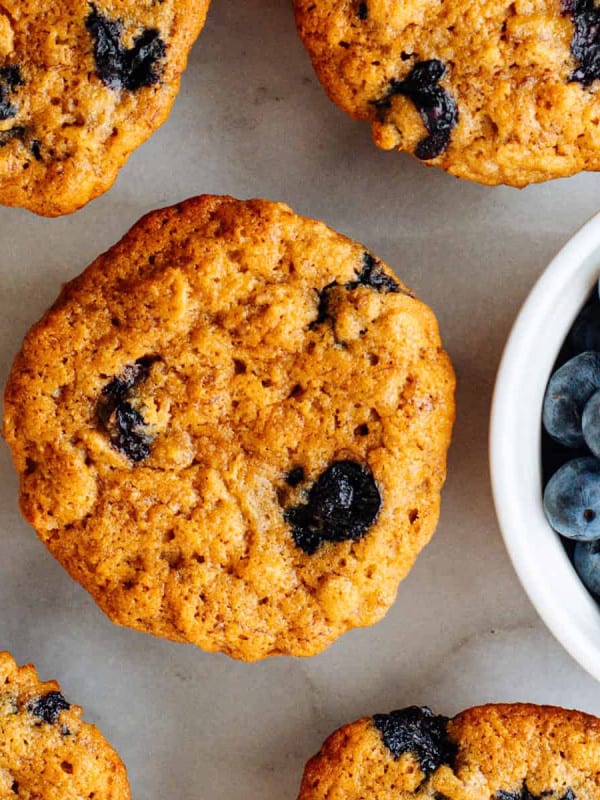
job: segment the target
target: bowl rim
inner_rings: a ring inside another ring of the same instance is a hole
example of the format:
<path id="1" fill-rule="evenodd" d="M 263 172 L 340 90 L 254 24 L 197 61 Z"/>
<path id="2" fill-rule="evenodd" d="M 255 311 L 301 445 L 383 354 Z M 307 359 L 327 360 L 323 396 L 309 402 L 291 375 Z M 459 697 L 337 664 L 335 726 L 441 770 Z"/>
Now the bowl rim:
<path id="1" fill-rule="evenodd" d="M 568 331 L 600 275 L 600 212 L 582 226 L 559 251 L 539 277 L 522 306 L 512 327 L 501 358 L 492 398 L 489 435 L 489 458 L 492 492 L 498 523 L 512 564 L 527 595 L 551 633 L 585 670 L 600 681 L 600 608 L 579 579 L 558 536 L 546 521 L 542 505 L 541 444 L 541 414 L 544 391 L 556 358 Z"/>

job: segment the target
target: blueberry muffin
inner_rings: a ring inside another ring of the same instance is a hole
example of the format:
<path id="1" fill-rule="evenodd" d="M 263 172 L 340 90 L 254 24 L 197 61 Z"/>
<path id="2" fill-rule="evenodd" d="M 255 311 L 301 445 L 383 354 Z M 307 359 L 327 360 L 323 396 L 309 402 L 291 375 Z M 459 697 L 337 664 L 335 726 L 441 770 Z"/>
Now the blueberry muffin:
<path id="1" fill-rule="evenodd" d="M 119 0 L 90 2 L 82 0 L 27 2 L 7 0 L 0 6 L 0 204 L 25 207 L 42 215 L 53 216 L 72 212 L 110 188 L 129 155 L 166 119 L 179 87 L 189 51 L 204 22 L 209 0 Z"/>
<path id="2" fill-rule="evenodd" d="M 147 215 L 120 242 L 64 288 L 54 306 L 29 333 L 13 367 L 6 391 L 4 429 L 20 478 L 22 511 L 54 555 L 93 596 L 112 621 L 250 661 L 274 654 L 310 655 L 321 651 L 346 630 L 378 621 L 393 603 L 398 585 L 435 528 L 454 413 L 454 376 L 433 315 L 371 252 L 320 223 L 297 216 L 284 204 L 205 196 Z"/>
<path id="3" fill-rule="evenodd" d="M 476 706 L 451 719 L 435 715 L 427 708 L 412 707 L 363 719 L 343 727 L 333 733 L 306 766 L 298 800 L 434 800 L 596 800 L 600 795 L 600 720 L 581 712 L 527 704 Z"/>
<path id="4" fill-rule="evenodd" d="M 99 800 L 129 800 L 130 795 L 125 768 L 117 754 L 103 737 L 99 730 L 81 719 L 82 709 L 69 703 L 61 693 L 56 681 L 40 682 L 33 666 L 29 665 L 19 668 L 8 653 L 0 651 L 0 800 L 15 800 L 22 798 L 41 800 L 79 800 L 84 797 Z"/>
<path id="5" fill-rule="evenodd" d="M 374 142 L 381 148 L 407 151 L 429 165 L 439 166 L 457 176 L 491 185 L 504 183 L 517 187 L 600 167 L 600 101 L 598 93 L 600 73 L 600 12 L 593 0 L 519 0 L 515 2 L 447 0 L 294 0 L 298 27 L 318 75 L 331 99 L 355 118 L 371 121 Z"/>

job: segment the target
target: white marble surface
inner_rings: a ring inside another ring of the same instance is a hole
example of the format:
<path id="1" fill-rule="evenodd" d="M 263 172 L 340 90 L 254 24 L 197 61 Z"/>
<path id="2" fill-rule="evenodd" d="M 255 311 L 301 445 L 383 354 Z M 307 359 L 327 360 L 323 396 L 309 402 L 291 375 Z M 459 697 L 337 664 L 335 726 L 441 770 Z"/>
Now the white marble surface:
<path id="1" fill-rule="evenodd" d="M 68 697 L 79 702 L 118 748 L 129 768 L 134 798 L 294 800 L 305 760 L 334 727 L 357 716 L 413 703 L 426 703 L 447 714 L 483 701 L 520 699 L 574 706 L 600 714 L 600 689 L 549 636 L 518 584 L 502 544 L 491 501 L 487 464 L 487 433 L 490 396 L 502 346 L 521 301 L 554 252 L 600 204 L 600 176 L 586 175 L 524 190 L 490 189 L 461 182 L 398 154 L 378 152 L 371 143 L 368 128 L 349 119 L 326 100 L 296 35 L 289 0 L 215 0 L 205 31 L 196 46 L 170 121 L 131 159 L 112 191 L 73 217 L 46 221 L 19 210 L 0 209 L 0 380 L 3 384 L 24 333 L 55 297 L 59 287 L 115 241 L 145 211 L 204 191 L 280 199 L 367 244 L 391 265 L 436 311 L 459 377 L 458 417 L 439 531 L 400 590 L 396 606 L 377 627 L 348 634 L 323 655 L 309 660 L 276 659 L 250 666 L 114 627 L 48 554 L 18 514 L 16 481 L 5 445 L 0 446 L 0 648 L 9 648 L 20 661 L 34 660 L 44 677 L 58 676 Z"/>

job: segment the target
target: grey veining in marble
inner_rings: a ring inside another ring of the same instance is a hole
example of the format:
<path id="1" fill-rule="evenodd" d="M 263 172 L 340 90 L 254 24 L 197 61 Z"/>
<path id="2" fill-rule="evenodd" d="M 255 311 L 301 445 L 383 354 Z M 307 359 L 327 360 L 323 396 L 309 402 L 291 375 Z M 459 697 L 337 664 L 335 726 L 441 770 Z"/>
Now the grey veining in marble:
<path id="1" fill-rule="evenodd" d="M 350 633 L 325 653 L 308 661 L 277 659 L 250 666 L 114 627 L 52 559 L 18 515 L 16 482 L 5 445 L 0 449 L 0 642 L 20 660 L 35 661 L 44 677 L 59 677 L 68 696 L 82 704 L 118 748 L 128 766 L 135 798 L 294 800 L 304 761 L 335 726 L 361 715 L 414 703 L 426 703 L 447 714 L 484 701 L 521 699 L 562 704 L 600 713 L 600 690 L 546 632 L 517 582 L 501 541 L 491 501 L 486 446 L 490 397 L 502 346 L 520 304 L 554 252 L 600 205 L 600 176 L 585 175 L 519 191 L 466 184 L 404 156 L 376 151 L 366 126 L 352 121 L 326 99 L 296 36 L 289 0 L 215 0 L 206 29 L 196 46 L 170 121 L 132 157 L 112 191 L 72 217 L 46 221 L 19 210 L 0 209 L 0 381 L 4 381 L 24 333 L 56 296 L 60 284 L 76 274 L 146 211 L 204 191 L 281 199 L 357 239 L 384 258 L 435 309 L 459 378 L 457 423 L 439 531 L 401 588 L 394 608 L 378 627 Z"/>

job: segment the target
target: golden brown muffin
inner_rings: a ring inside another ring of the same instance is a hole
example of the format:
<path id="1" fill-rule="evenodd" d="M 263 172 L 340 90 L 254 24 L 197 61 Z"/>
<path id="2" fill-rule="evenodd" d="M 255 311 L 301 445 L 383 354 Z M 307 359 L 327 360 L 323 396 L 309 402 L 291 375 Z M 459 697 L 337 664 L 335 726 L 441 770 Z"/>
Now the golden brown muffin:
<path id="1" fill-rule="evenodd" d="M 204 23 L 210 0 L 99 0 L 95 2 L 79 0 L 28 2 L 5 0 L 0 6 L 0 204 L 23 207 L 47 216 L 71 213 L 110 188 L 129 155 L 166 119 L 176 95 L 190 49 Z"/>
<path id="2" fill-rule="evenodd" d="M 19 668 L 9 654 L 0 652 L 0 800 L 17 800 L 23 798 L 42 800 L 80 800 L 87 797 L 96 800 L 129 800 L 130 795 L 125 768 L 119 757 L 96 727 L 81 720 L 82 709 L 67 702 L 55 681 L 40 682 L 33 666 L 29 665 Z"/>
<path id="3" fill-rule="evenodd" d="M 13 367 L 6 391 L 4 429 L 20 478 L 22 511 L 54 555 L 115 622 L 250 661 L 274 654 L 310 655 L 321 651 L 348 629 L 378 622 L 394 601 L 398 585 L 435 529 L 454 414 L 454 376 L 432 312 L 361 245 L 277 203 L 205 196 L 147 215 L 120 242 L 64 288 L 55 305 L 29 333 Z"/>
<path id="4" fill-rule="evenodd" d="M 379 147 L 409 152 L 460 177 L 491 185 L 504 183 L 517 187 L 600 167 L 600 102 L 598 93 L 600 73 L 600 46 L 597 35 L 600 12 L 592 0 L 475 0 L 294 0 L 299 31 L 320 79 L 333 101 L 356 118 L 371 121 L 374 140 Z"/>
<path id="5" fill-rule="evenodd" d="M 413 707 L 360 720 L 341 728 L 329 737 L 318 754 L 306 766 L 298 800 L 521 800 L 598 800 L 600 796 L 600 720 L 581 712 L 528 704 L 475 706 L 452 719 L 435 715 L 427 708 Z"/>

